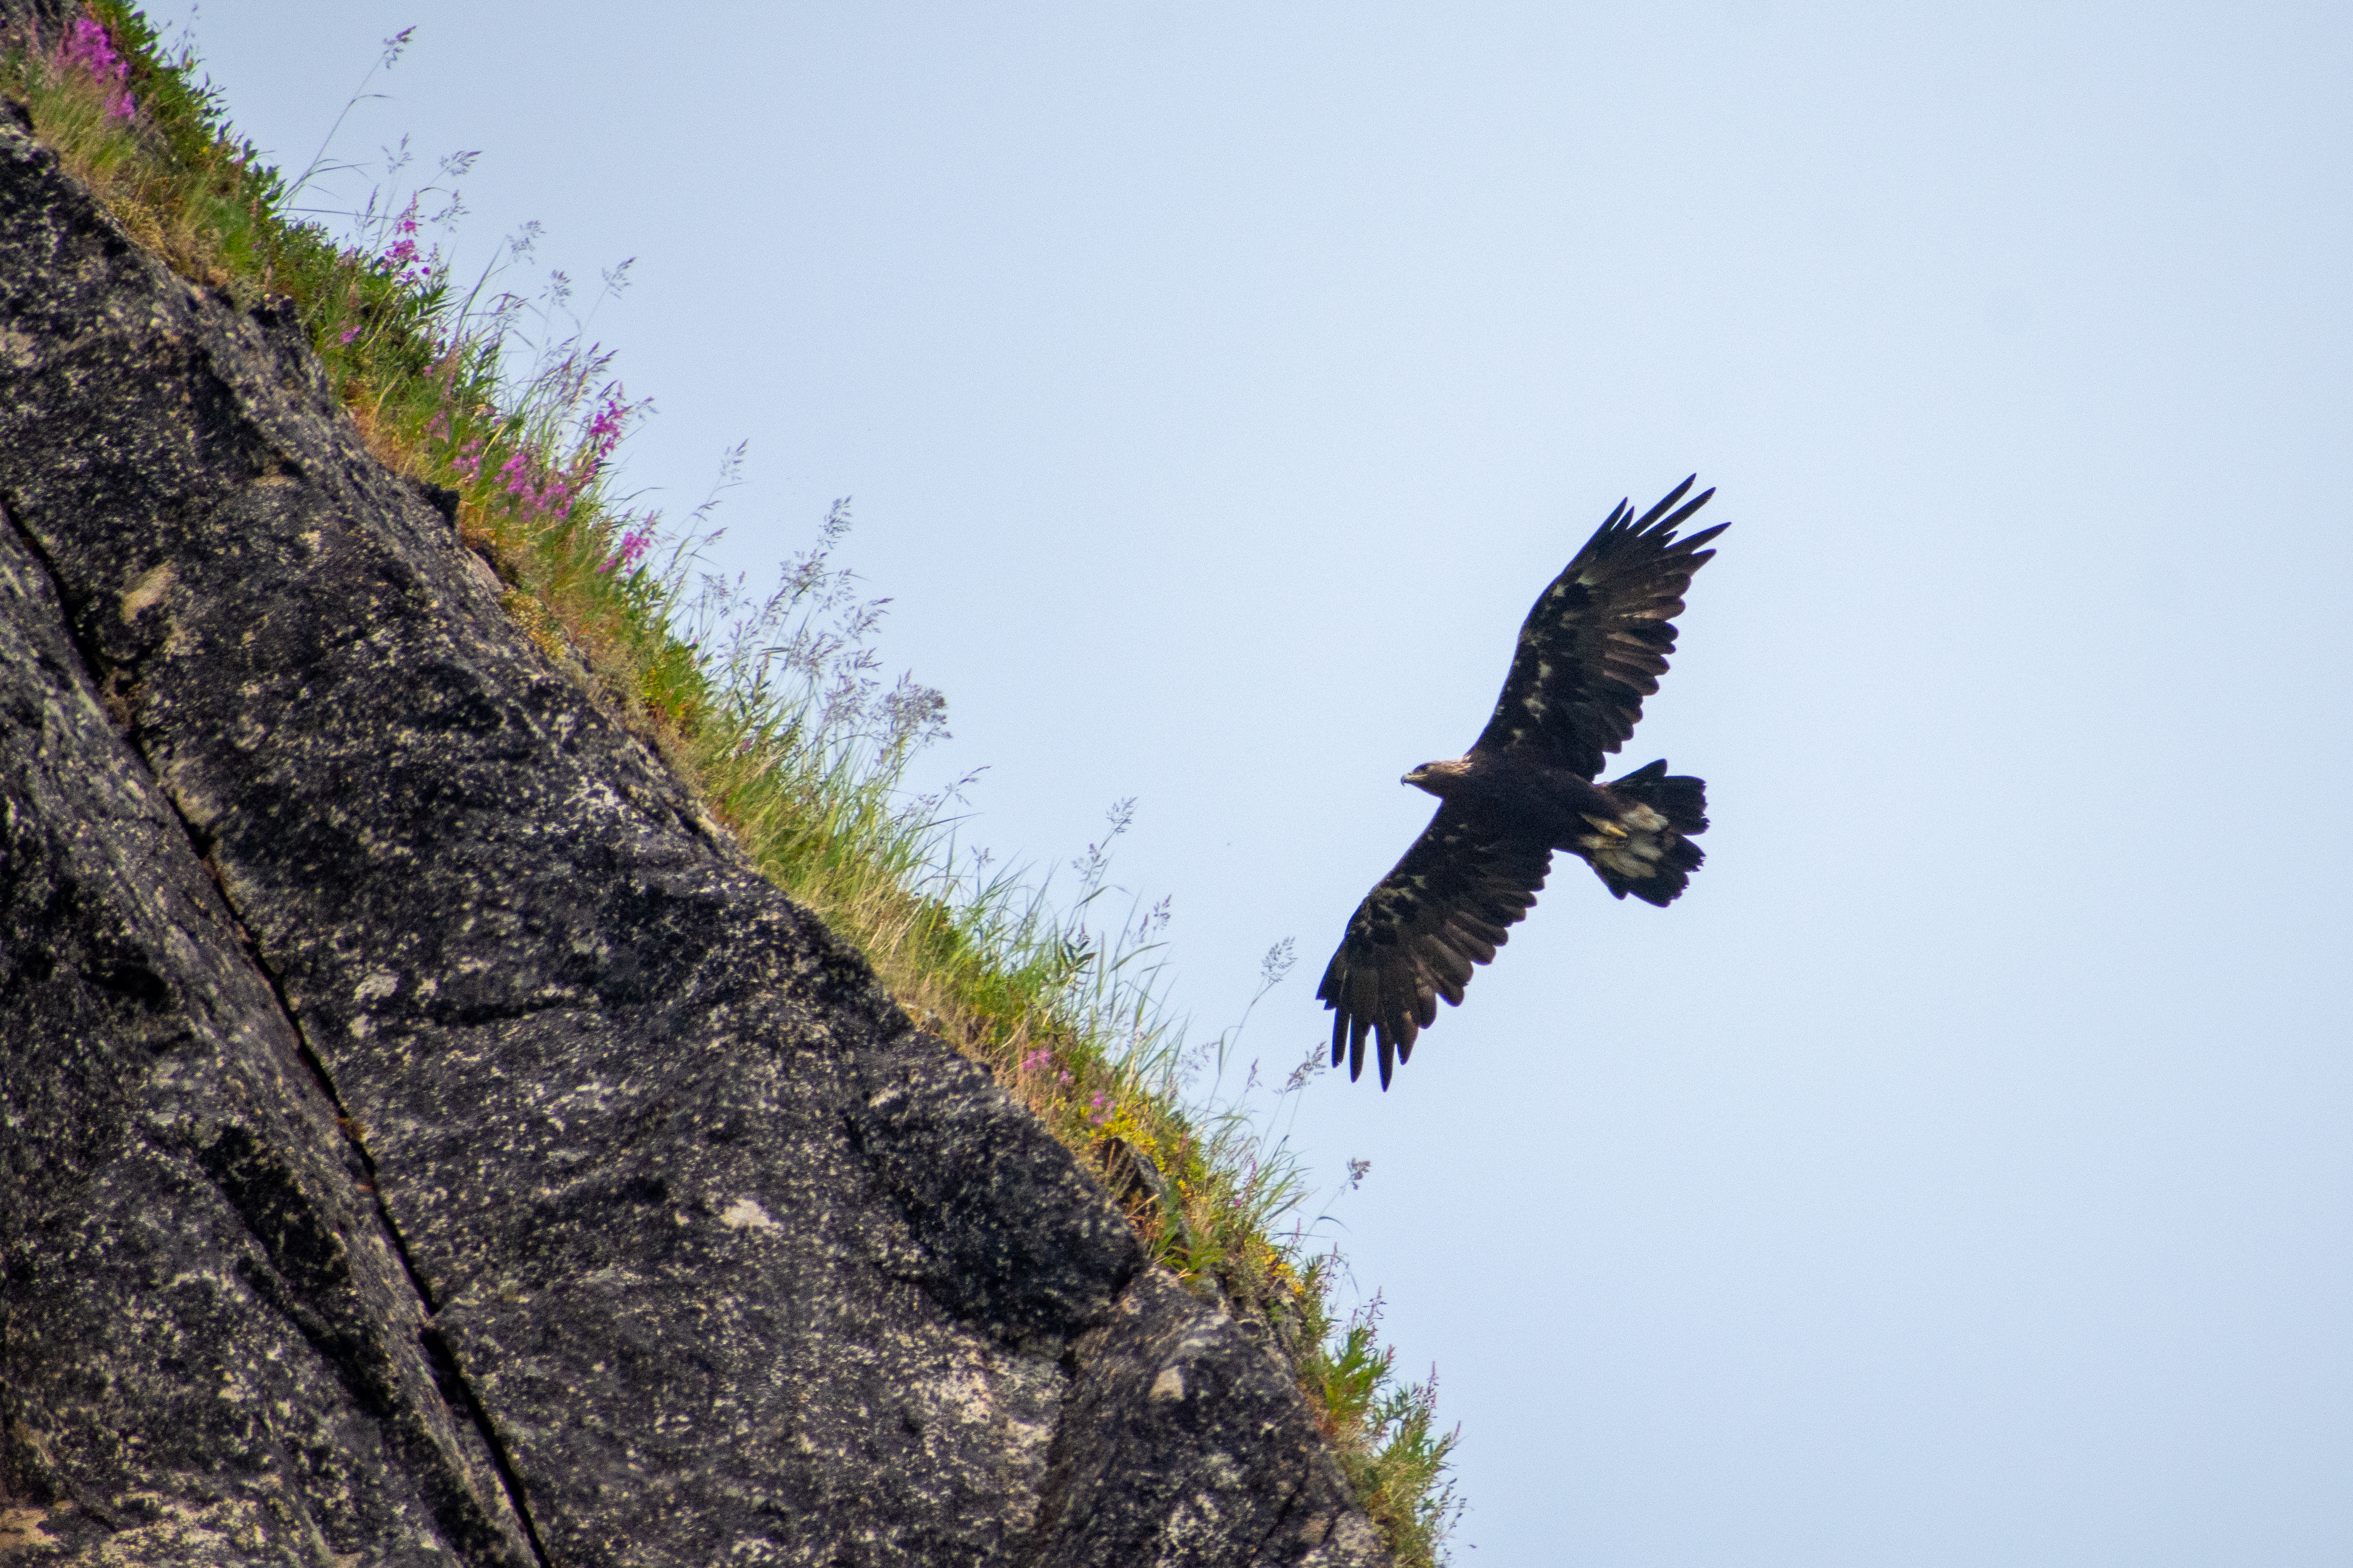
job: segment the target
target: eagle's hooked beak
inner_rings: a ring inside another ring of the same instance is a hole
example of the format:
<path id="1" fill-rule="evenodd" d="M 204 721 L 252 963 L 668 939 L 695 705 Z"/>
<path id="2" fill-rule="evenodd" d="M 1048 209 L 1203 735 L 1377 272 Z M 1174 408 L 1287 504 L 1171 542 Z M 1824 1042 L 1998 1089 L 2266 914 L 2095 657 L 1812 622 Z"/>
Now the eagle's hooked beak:
<path id="1" fill-rule="evenodd" d="M 1461 760 L 1451 762 L 1432 762 L 1420 764 L 1403 775 L 1400 782 L 1443 799 L 1454 791 L 1466 775 L 1466 765 Z"/>
<path id="2" fill-rule="evenodd" d="M 1444 798 L 1459 770 L 1440 763 L 1429 763 L 1418 766 L 1402 776 L 1400 783 L 1419 788 L 1435 796 Z"/>

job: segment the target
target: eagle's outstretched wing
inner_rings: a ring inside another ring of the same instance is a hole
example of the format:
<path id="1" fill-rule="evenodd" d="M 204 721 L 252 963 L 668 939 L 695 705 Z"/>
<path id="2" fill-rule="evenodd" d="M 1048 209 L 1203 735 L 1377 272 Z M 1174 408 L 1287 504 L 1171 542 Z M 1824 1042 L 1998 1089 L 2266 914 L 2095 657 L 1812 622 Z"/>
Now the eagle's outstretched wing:
<path id="1" fill-rule="evenodd" d="M 1640 720 L 1642 697 L 1655 693 L 1677 636 L 1671 618 L 1684 608 L 1683 596 L 1694 572 L 1715 552 L 1700 548 L 1729 525 L 1716 525 L 1677 542 L 1673 531 L 1713 497 L 1713 489 L 1677 507 L 1696 479 L 1694 475 L 1637 521 L 1622 502 L 1536 602 L 1523 626 L 1513 662 L 1496 706 L 1472 751 L 1539 746 L 1550 763 L 1591 778 L 1600 773 L 1606 754 L 1617 752 Z"/>
<path id="2" fill-rule="evenodd" d="M 1334 1007 L 1333 1066 L 1347 1054 L 1352 1079 L 1361 1072 L 1368 1031 L 1376 1037 L 1381 1083 L 1388 1087 L 1396 1059 L 1407 1058 L 1419 1030 L 1433 1021 L 1439 996 L 1459 1005 L 1474 964 L 1488 963 L 1507 938 L 1507 928 L 1524 917 L 1548 874 L 1550 850 L 1546 842 L 1502 835 L 1450 804 L 1442 805 L 1404 857 L 1359 904 L 1324 974 L 1316 997 Z"/>

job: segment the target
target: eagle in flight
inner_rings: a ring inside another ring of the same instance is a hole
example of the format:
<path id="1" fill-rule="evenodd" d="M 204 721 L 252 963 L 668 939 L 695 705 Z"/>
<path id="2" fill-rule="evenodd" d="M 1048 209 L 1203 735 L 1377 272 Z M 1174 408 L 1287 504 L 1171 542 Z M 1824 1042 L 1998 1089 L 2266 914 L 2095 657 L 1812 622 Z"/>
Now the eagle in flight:
<path id="1" fill-rule="evenodd" d="M 1704 548 L 1728 523 L 1677 539 L 1675 531 L 1711 500 L 1713 489 L 1685 501 L 1694 475 L 1638 519 L 1623 500 L 1535 603 L 1521 629 L 1511 668 L 1491 718 L 1466 756 L 1419 765 L 1401 779 L 1440 800 L 1430 824 L 1354 912 L 1316 994 L 1333 1011 L 1332 1065 L 1347 1057 L 1352 1080 L 1362 1072 L 1367 1034 L 1375 1037 L 1382 1088 L 1435 1016 L 1438 998 L 1458 1005 L 1475 965 L 1490 962 L 1544 884 L 1556 849 L 1580 856 L 1620 900 L 1630 894 L 1662 908 L 1676 899 L 1704 858 L 1692 838 L 1707 826 L 1703 780 L 1669 774 L 1663 759 L 1605 784 L 1596 782 L 1606 758 L 1627 741 L 1667 664 L 1690 579 L 1715 552 Z"/>

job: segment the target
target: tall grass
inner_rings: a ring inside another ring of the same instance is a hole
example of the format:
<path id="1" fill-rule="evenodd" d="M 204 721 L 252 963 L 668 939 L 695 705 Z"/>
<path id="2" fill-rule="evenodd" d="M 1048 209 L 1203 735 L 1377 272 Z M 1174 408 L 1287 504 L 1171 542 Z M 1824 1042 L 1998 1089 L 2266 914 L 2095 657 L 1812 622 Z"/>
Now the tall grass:
<path id="1" fill-rule="evenodd" d="M 1255 1063 L 1230 1089 L 1240 1027 L 1196 1042 L 1165 1007 L 1166 904 L 1121 906 L 1106 874 L 1130 805 L 1118 805 L 1062 895 L 959 844 L 954 790 L 917 795 L 905 784 L 911 761 L 944 731 L 945 702 L 936 690 L 884 677 L 874 638 L 883 608 L 836 559 L 851 521 L 844 500 L 770 588 L 703 569 L 710 503 L 674 526 L 616 496 L 612 459 L 643 404 L 632 401 L 573 310 L 564 279 L 528 299 L 501 282 L 528 258 L 534 233 L 513 236 L 481 275 L 459 286 L 434 238 L 455 216 L 464 154 L 408 186 L 405 151 L 339 237 L 302 209 L 326 153 L 290 183 L 235 136 L 187 47 L 167 52 L 138 13 L 115 0 L 95 0 L 63 37 L 16 39 L 0 63 L 0 89 L 29 109 L 38 133 L 136 236 L 187 277 L 245 302 L 290 298 L 369 447 L 394 468 L 452 492 L 461 538 L 494 563 L 516 622 L 607 710 L 658 747 L 774 881 L 857 944 L 909 1015 L 987 1067 L 1105 1183 L 1155 1258 L 1204 1295 L 1267 1325 L 1290 1359 L 1362 1502 L 1406 1565 L 1436 1563 L 1457 1507 L 1447 1474 L 1453 1436 L 1435 1428 L 1435 1381 L 1403 1383 L 1377 1338 L 1377 1303 L 1336 1321 L 1329 1305 L 1337 1258 L 1313 1249 L 1310 1179 L 1289 1146 L 1286 1118 L 1322 1065 L 1317 1052 L 1279 1084 L 1261 1083 Z M 1293 960 L 1287 942 L 1267 953 L 1258 995 L 1282 981 Z M 407 35 L 385 41 L 389 66 Z"/>

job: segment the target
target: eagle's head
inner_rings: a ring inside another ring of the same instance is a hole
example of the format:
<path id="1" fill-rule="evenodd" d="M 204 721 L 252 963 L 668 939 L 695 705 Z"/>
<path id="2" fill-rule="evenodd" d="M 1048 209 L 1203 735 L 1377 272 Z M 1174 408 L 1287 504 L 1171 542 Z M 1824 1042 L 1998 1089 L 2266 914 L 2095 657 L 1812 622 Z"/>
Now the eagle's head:
<path id="1" fill-rule="evenodd" d="M 1423 763 L 1404 775 L 1399 782 L 1420 789 L 1442 799 L 1446 798 L 1469 771 L 1468 758 Z"/>

